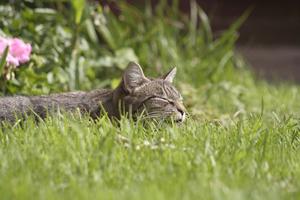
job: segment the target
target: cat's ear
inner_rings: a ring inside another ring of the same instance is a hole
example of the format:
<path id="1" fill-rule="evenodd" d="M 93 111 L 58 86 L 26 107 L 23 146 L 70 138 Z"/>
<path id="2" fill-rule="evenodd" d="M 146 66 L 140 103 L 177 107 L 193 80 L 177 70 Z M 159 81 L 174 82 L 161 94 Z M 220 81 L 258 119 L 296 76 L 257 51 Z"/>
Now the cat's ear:
<path id="1" fill-rule="evenodd" d="M 130 62 L 127 67 L 124 73 L 123 78 L 124 88 L 129 92 L 131 92 L 136 88 L 140 86 L 149 81 L 144 75 L 143 71 L 139 64 L 138 64 L 134 62 Z"/>
<path id="2" fill-rule="evenodd" d="M 176 68 L 175 66 L 172 70 L 171 70 L 161 78 L 164 79 L 166 81 L 168 81 L 172 83 L 174 78 L 176 74 L 177 69 Z"/>

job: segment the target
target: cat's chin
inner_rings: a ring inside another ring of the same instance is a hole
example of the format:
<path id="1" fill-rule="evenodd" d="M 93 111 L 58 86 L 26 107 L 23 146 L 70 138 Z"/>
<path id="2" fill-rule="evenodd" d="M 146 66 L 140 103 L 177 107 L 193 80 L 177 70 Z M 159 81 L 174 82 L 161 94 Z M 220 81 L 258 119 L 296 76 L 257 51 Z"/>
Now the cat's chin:
<path id="1" fill-rule="evenodd" d="M 140 121 L 144 123 L 155 123 L 159 124 L 163 123 L 172 124 L 176 124 L 180 125 L 184 123 L 184 120 L 180 119 L 177 119 L 173 117 L 169 116 L 170 117 L 160 118 L 157 117 L 155 118 L 139 117 L 134 120 L 136 121 Z"/>

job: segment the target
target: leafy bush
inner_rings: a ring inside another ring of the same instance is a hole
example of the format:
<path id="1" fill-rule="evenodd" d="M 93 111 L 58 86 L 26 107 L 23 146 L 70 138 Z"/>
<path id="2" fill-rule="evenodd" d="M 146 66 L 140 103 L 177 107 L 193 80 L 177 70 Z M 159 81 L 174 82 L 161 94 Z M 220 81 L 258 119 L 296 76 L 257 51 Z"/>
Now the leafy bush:
<path id="1" fill-rule="evenodd" d="M 33 55 L 30 63 L 23 66 L 16 74 L 16 78 L 8 82 L 4 92 L 8 94 L 22 93 L 31 94 L 37 94 L 70 90 L 87 89 L 102 87 L 115 87 L 122 71 L 126 66 L 129 60 L 137 60 L 152 75 L 161 74 L 172 66 L 178 67 L 180 80 L 198 86 L 204 83 L 215 83 L 224 80 L 236 81 L 238 59 L 233 52 L 237 35 L 236 30 L 245 18 L 246 14 L 242 17 L 218 38 L 213 37 L 208 18 L 201 8 L 192 0 L 190 16 L 179 11 L 176 0 L 170 7 L 166 1 L 161 1 L 155 8 L 148 4 L 141 8 L 137 8 L 123 1 L 118 2 L 120 13 L 116 14 L 106 5 L 102 6 L 96 3 L 79 0 L 69 2 L 56 0 L 48 2 L 39 1 L 5 4 L 0 6 L 1 26 L 0 35 L 19 37 L 33 45 Z"/>

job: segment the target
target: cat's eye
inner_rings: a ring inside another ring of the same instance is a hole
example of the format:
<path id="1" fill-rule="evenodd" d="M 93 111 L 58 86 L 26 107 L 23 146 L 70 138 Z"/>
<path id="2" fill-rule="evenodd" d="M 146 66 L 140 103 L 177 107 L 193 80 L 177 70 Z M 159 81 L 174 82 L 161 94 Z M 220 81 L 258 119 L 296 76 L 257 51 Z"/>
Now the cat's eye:
<path id="1" fill-rule="evenodd" d="M 154 97 L 154 99 L 156 99 L 160 101 L 162 101 L 166 103 L 171 104 L 173 106 L 175 106 L 175 102 L 171 100 L 161 97 Z"/>
<path id="2" fill-rule="evenodd" d="M 169 101 L 169 103 L 173 106 L 175 106 L 175 103 L 173 101 Z"/>
<path id="3" fill-rule="evenodd" d="M 166 99 L 161 97 L 154 97 L 154 99 L 158 99 L 157 100 L 169 103 L 170 102 Z"/>

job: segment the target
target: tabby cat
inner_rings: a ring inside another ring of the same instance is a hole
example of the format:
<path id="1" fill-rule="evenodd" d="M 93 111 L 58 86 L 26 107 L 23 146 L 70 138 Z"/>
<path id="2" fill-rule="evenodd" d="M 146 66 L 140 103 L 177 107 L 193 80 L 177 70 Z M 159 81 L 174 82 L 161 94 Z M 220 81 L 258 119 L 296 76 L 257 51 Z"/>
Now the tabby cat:
<path id="1" fill-rule="evenodd" d="M 88 113 L 94 119 L 100 116 L 105 111 L 109 117 L 119 119 L 121 114 L 126 113 L 134 117 L 141 115 L 146 119 L 153 118 L 160 120 L 173 118 L 176 122 L 183 122 L 185 119 L 186 112 L 182 102 L 182 97 L 172 84 L 176 71 L 176 67 L 162 77 L 154 79 L 145 77 L 141 68 L 138 63 L 130 62 L 127 67 L 123 75 L 122 80 L 118 87 L 114 90 L 106 90 L 100 89 L 87 92 L 80 91 L 39 96 L 22 96 L 4 97 L 0 98 L 0 121 L 7 121 L 14 122 L 18 118 L 25 118 L 31 113 L 41 118 L 45 118 L 49 111 L 60 109 L 67 111 L 73 111 L 78 110 L 83 113 Z"/>

